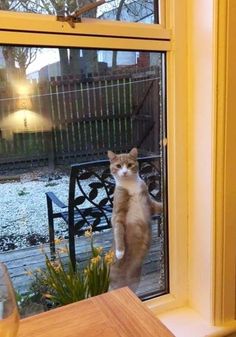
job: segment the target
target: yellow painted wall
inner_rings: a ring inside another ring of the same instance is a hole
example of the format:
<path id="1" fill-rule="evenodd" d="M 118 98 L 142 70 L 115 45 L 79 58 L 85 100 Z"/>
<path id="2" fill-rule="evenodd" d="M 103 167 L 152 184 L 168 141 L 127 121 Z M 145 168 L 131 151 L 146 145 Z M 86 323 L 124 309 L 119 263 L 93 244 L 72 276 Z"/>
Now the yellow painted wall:
<path id="1" fill-rule="evenodd" d="M 235 151 L 236 137 L 236 0 L 193 0 L 189 2 L 188 17 L 188 29 L 189 33 L 188 44 L 188 81 L 189 85 L 188 96 L 188 139 L 189 143 L 188 162 L 189 224 L 189 298 L 190 306 L 200 313 L 208 322 L 221 323 L 235 319 L 235 300 L 236 292 L 235 287 L 236 273 L 235 269 L 236 243 L 236 155 Z"/>
<path id="2" fill-rule="evenodd" d="M 234 279 L 236 283 L 236 267 L 235 269 L 236 257 L 236 199 L 236 0 L 228 0 L 228 17 L 227 46 L 226 69 L 226 93 L 225 100 L 226 104 L 225 109 L 225 186 L 224 215 L 224 220 L 225 226 L 224 237 L 226 244 L 226 254 L 230 260 L 232 260 L 231 264 L 227 266 L 225 272 L 226 276 L 225 283 L 233 285 L 227 288 L 229 299 L 227 303 L 227 309 L 225 313 L 226 317 L 230 317 L 230 312 L 235 311 L 234 303 L 230 300 L 230 296 L 236 296 L 235 283 L 233 284 Z"/>
<path id="3" fill-rule="evenodd" d="M 235 287 L 235 270 L 236 186 L 236 158 L 234 151 L 236 142 L 235 135 L 236 115 L 234 111 L 236 107 L 236 65 L 236 0 L 186 0 L 185 4 L 172 0 L 177 8 L 183 6 L 183 12 L 178 14 L 182 24 L 174 26 L 174 31 L 172 45 L 173 49 L 168 58 L 175 61 L 168 63 L 169 70 L 168 80 L 173 83 L 168 89 L 168 109 L 173 115 L 168 117 L 169 133 L 169 147 L 174 149 L 171 157 L 176 157 L 177 162 L 186 158 L 185 151 L 187 152 L 188 172 L 179 165 L 178 170 L 169 173 L 172 180 L 169 186 L 177 185 L 170 191 L 170 223 L 174 217 L 182 220 L 185 216 L 185 205 L 188 201 L 188 226 L 170 228 L 170 247 L 171 282 L 177 284 L 185 290 L 185 277 L 174 279 L 172 270 L 180 270 L 179 275 L 188 274 L 188 294 L 187 298 L 191 307 L 200 313 L 207 322 L 214 322 L 214 291 L 216 296 L 219 310 L 224 311 L 223 316 L 221 312 L 217 317 L 227 320 L 233 319 L 232 311 L 235 317 Z M 217 20 L 222 19 L 222 11 L 216 13 L 215 8 L 222 3 L 228 5 L 227 30 L 222 39 L 223 44 L 219 44 L 217 31 L 221 32 L 223 28 L 220 24 L 216 30 Z M 170 42 L 167 47 L 164 42 L 158 43 L 146 40 L 144 49 L 160 48 L 170 50 Z M 185 192 L 185 180 L 181 189 L 181 177 L 188 175 L 188 198 L 184 198 L 182 203 L 175 203 Z M 216 68 L 218 56 L 224 57 L 224 44 L 227 39 L 227 45 L 226 66 Z M 120 47 L 138 49 L 141 42 L 137 40 L 129 46 L 130 41 L 126 37 Z M 116 46 L 117 41 L 112 41 L 113 45 L 101 38 L 94 41 L 96 47 Z M 79 40 L 85 48 L 90 38 L 85 37 L 81 40 L 76 36 L 71 36 L 76 46 Z M 185 131 L 186 114 L 187 118 L 188 140 L 184 136 L 182 123 Z M 185 259 L 188 254 L 188 268 L 180 261 Z M 221 259 L 220 267 L 215 274 L 218 257 Z M 19 43 L 19 35 L 15 33 L 13 42 Z M 52 33 L 53 42 L 49 38 L 47 43 L 58 43 Z M 217 104 L 220 90 L 222 97 L 221 105 Z M 220 184 L 222 185 L 221 193 L 214 194 Z M 63 45 L 68 45 L 68 36 L 63 38 Z M 175 115 L 170 105 L 179 107 Z M 9 37 L 4 34 L 1 41 L 9 41 Z M 186 28 L 184 10 L 188 11 Z M 158 36 L 158 31 L 153 27 L 153 34 Z M 173 263 L 175 255 L 181 260 Z M 184 247 L 179 255 L 174 253 L 181 251 L 180 246 Z M 188 234 L 188 245 L 184 243 Z M 82 23 L 78 29 L 85 29 Z M 35 37 L 32 37 L 31 43 L 35 43 Z M 173 142 L 174 137 L 181 142 Z M 222 162 L 222 170 L 217 169 Z M 220 77 L 222 82 L 216 83 Z M 217 282 L 213 282 L 216 274 Z M 184 144 L 180 150 L 179 144 Z M 10 21 L 6 19 L 6 26 Z M 188 71 L 186 76 L 186 65 Z M 177 9 L 172 12 L 177 13 Z M 186 101 L 188 105 L 186 110 Z"/>

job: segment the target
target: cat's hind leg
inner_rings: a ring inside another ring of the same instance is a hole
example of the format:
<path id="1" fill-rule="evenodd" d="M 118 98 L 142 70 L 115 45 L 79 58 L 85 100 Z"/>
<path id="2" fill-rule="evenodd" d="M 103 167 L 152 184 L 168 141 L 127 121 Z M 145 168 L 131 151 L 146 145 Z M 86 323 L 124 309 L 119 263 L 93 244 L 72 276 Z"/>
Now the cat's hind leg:
<path id="1" fill-rule="evenodd" d="M 110 290 L 116 289 L 119 288 L 126 286 L 128 286 L 127 277 L 127 267 L 128 267 L 125 259 L 119 260 L 117 259 L 114 264 L 111 265 L 110 278 Z"/>

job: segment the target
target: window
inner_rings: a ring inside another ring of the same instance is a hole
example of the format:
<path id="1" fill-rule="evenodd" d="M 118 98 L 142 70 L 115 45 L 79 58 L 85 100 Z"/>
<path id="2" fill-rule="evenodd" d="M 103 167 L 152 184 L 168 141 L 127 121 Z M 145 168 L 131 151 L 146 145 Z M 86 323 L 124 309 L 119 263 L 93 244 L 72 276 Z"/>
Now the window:
<path id="1" fill-rule="evenodd" d="M 226 71 L 232 74 L 233 61 L 229 63 L 225 55 L 230 55 L 223 46 L 232 47 L 232 53 L 234 44 L 227 41 L 234 37 L 232 25 L 228 21 L 235 17 L 233 5 L 230 7 L 224 0 L 218 2 L 216 11 L 212 1 L 202 1 L 199 7 L 199 1 L 166 1 L 166 16 L 164 10 L 164 1 L 160 1 L 160 25 L 149 25 L 134 23 L 109 22 L 109 20 L 84 19 L 73 27 L 66 23 L 61 25 L 54 17 L 48 16 L 18 14 L 10 12 L 0 12 L 0 45 L 19 45 L 53 47 L 105 49 L 166 52 L 166 70 L 168 99 L 167 106 L 168 125 L 167 129 L 168 139 L 168 182 L 169 248 L 170 294 L 148 301 L 148 305 L 156 312 L 188 304 L 204 318 L 204 323 L 193 321 L 194 332 L 188 331 L 189 335 L 196 334 L 196 326 L 200 326 L 201 331 L 200 335 L 216 331 L 215 327 L 206 326 L 205 322 L 221 324 L 231 320 L 235 323 L 235 295 L 234 254 L 234 236 L 232 197 L 233 182 L 231 171 L 234 165 L 230 150 L 225 151 L 225 141 L 230 146 L 233 141 L 233 125 L 222 107 L 229 103 L 225 91 Z M 180 316 L 176 316 L 179 323 L 171 319 L 170 328 L 180 327 Z M 179 331 L 179 335 L 186 334 L 186 310 L 182 320 L 185 332 Z M 218 330 L 222 335 L 233 331 L 233 325 L 227 329 Z M 218 71 L 213 78 L 209 74 L 213 68 Z M 217 114 L 212 108 L 217 102 Z M 212 54 L 217 55 L 217 66 L 215 58 Z M 172 31 L 165 28 L 172 27 Z M 217 160 L 217 171 L 215 166 Z M 217 77 L 217 87 L 215 81 Z"/>
<path id="2" fill-rule="evenodd" d="M 96 18 L 106 20 L 112 20 L 132 22 L 155 23 L 159 23 L 159 17 L 158 0 L 109 0 L 99 6 L 94 8 L 89 11 L 82 14 L 83 17 Z M 27 1 L 5 1 L 0 4 L 0 9 L 4 10 L 35 13 L 62 16 L 74 12 L 76 9 L 89 6 L 97 1 L 90 1 L 86 0 L 80 1 L 72 0 L 64 1 L 58 0 L 48 1 L 50 0 L 42 1 L 29 0 Z"/>
<path id="3" fill-rule="evenodd" d="M 77 29 L 65 23 L 65 29 L 69 30 L 65 40 L 55 39 L 55 32 L 50 36 L 50 30 L 38 35 L 42 40 L 38 40 L 39 46 L 35 45 L 35 33 L 29 47 L 29 35 L 25 41 L 26 46 L 8 45 L 3 43 L 4 36 L 1 47 L 3 68 L 1 74 L 4 90 L 1 97 L 1 169 L 9 174 L 10 170 L 15 175 L 30 167 L 52 167 L 67 163 L 73 163 L 77 160 L 84 161 L 96 159 L 104 159 L 109 148 L 119 153 L 129 150 L 134 146 L 139 146 L 140 157 L 154 155 L 160 158 L 157 161 L 160 174 L 158 196 L 159 200 L 167 200 L 166 189 L 166 114 L 165 97 L 166 59 L 165 50 L 169 49 L 168 32 L 161 31 L 162 36 L 160 40 L 156 39 L 155 29 L 150 32 L 149 50 L 147 47 L 146 34 L 140 27 L 141 39 L 133 40 L 131 30 L 122 31 L 126 38 L 111 38 L 108 26 L 100 21 L 98 26 L 94 23 L 87 28 L 81 23 L 79 31 L 84 33 L 77 39 Z M 148 298 L 168 292 L 168 260 L 167 237 L 167 215 L 155 220 L 153 234 L 154 242 L 146 261 L 146 270 L 143 270 L 143 287 L 137 292 L 141 298 Z M 47 241 L 47 226 L 36 233 L 33 225 L 38 217 L 32 203 L 28 209 L 35 221 L 30 221 L 25 209 L 19 213 L 24 215 L 14 227 L 18 227 L 21 237 L 18 241 L 11 241 L 15 232 L 6 237 L 8 219 L 3 219 L 2 244 L 3 249 L 23 247 Z M 68 191 L 63 187 L 63 192 L 57 189 L 63 180 L 68 186 L 68 177 L 63 173 L 53 175 L 53 181 L 44 181 L 43 186 L 65 195 L 65 202 Z M 16 197 L 30 199 L 31 188 L 26 181 L 15 192 Z M 34 21 L 30 15 L 30 25 L 23 22 L 24 14 L 16 14 L 17 21 L 30 29 L 27 33 L 32 34 Z M 66 236 L 65 226 L 60 225 L 57 234 Z M 61 29 L 53 17 L 48 19 L 56 29 Z M 98 37 L 84 35 L 85 31 L 92 29 Z M 42 204 L 41 216 L 45 219 L 45 205 Z M 15 31 L 12 37 L 21 34 L 23 29 Z M 53 47 L 60 44 L 61 48 L 48 48 L 52 43 Z M 103 37 L 99 38 L 99 29 L 103 30 Z M 27 179 L 31 176 L 27 172 L 23 179 Z M 20 63 L 22 55 L 26 64 Z M 149 52 L 151 42 L 152 49 L 157 51 Z M 71 42 L 72 48 L 66 48 Z M 88 42 L 91 49 L 86 49 Z M 3 20 L 3 26 L 8 22 Z M 111 49 L 115 44 L 117 49 Z M 147 276 L 151 272 L 153 277 Z M 46 173 L 45 179 L 49 179 Z M 42 168 L 40 172 L 42 179 Z"/>

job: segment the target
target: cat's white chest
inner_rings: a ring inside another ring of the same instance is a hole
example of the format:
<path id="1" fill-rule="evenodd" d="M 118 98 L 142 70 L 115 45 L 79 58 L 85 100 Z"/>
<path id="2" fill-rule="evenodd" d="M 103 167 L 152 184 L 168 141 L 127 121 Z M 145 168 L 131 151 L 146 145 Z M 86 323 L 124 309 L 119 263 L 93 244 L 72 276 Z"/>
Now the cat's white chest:
<path id="1" fill-rule="evenodd" d="M 126 189 L 127 189 L 130 196 L 134 196 L 139 194 L 141 190 L 141 179 L 139 180 L 134 182 L 132 181 L 126 183 L 125 188 Z"/>
<path id="2" fill-rule="evenodd" d="M 123 188 L 127 190 L 130 196 L 136 195 L 136 194 L 140 193 L 143 181 L 142 180 L 139 176 L 136 176 L 135 179 L 131 179 L 119 180 L 116 179 L 116 186 L 122 187 Z"/>
<path id="3" fill-rule="evenodd" d="M 138 176 L 135 178 L 137 179 L 121 181 L 117 181 L 117 186 L 119 186 L 127 190 L 130 197 L 129 200 L 128 208 L 126 218 L 126 222 L 128 223 L 145 222 L 149 221 L 149 212 L 147 208 L 146 200 L 143 193 L 143 183 L 142 179 Z"/>
<path id="4" fill-rule="evenodd" d="M 147 222 L 147 216 L 148 218 L 146 204 L 143 197 L 142 188 L 142 180 L 140 179 L 141 180 L 137 182 L 132 184 L 132 183 L 126 185 L 126 189 L 128 190 L 130 196 L 128 209 L 127 216 L 127 222 L 134 223 L 132 222 L 141 221 Z"/>

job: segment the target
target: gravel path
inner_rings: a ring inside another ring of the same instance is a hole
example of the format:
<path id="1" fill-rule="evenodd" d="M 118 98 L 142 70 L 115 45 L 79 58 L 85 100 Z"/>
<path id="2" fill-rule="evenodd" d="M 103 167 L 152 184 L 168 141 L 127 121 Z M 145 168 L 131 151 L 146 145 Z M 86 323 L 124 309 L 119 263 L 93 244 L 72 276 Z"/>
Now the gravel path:
<path id="1" fill-rule="evenodd" d="M 47 173 L 42 174 L 39 171 L 28 174 L 24 174 L 20 176 L 20 181 L 5 182 L 0 184 L 0 251 L 3 251 L 25 247 L 48 241 L 48 236 L 47 213 L 45 192 L 51 191 L 58 195 L 62 201 L 66 203 L 68 192 L 68 188 L 69 176 L 57 174 L 50 175 Z M 63 235 L 63 231 L 65 231 L 65 226 L 63 220 L 59 224 L 59 228 L 58 236 Z"/>

